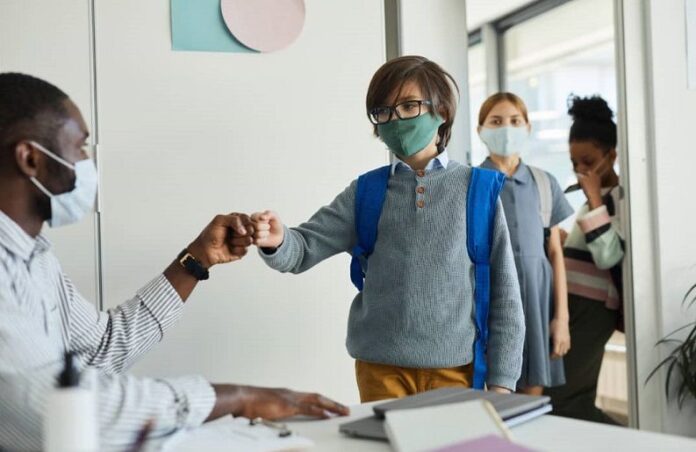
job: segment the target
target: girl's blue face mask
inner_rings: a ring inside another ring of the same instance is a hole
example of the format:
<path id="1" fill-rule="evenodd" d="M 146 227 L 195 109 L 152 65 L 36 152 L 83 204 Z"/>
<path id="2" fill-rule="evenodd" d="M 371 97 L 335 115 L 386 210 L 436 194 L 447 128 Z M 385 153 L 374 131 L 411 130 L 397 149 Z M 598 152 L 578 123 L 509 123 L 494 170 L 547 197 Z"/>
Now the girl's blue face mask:
<path id="1" fill-rule="evenodd" d="M 526 148 L 529 137 L 529 132 L 526 126 L 518 127 L 507 126 L 494 128 L 482 127 L 479 134 L 481 139 L 487 147 L 490 153 L 500 156 L 505 157 L 522 153 Z"/>

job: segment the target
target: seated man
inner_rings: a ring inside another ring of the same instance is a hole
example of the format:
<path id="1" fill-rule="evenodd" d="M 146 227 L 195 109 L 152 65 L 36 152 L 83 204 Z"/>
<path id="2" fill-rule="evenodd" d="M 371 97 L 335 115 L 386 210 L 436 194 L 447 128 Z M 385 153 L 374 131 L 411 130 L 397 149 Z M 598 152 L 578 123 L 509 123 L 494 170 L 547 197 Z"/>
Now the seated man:
<path id="1" fill-rule="evenodd" d="M 74 352 L 81 367 L 97 370 L 100 441 L 104 449 L 121 447 L 133 441 L 139 428 L 149 420 L 154 420 L 153 434 L 162 435 L 181 428 L 192 427 L 227 414 L 273 419 L 301 414 L 325 418 L 331 413 L 346 415 L 347 408 L 316 394 L 224 384 L 211 384 L 199 376 L 157 379 L 137 378 L 126 373 L 127 369 L 164 336 L 163 332 L 180 317 L 184 303 L 200 279 L 205 279 L 211 266 L 241 259 L 251 242 L 251 225 L 247 216 L 240 214 L 218 215 L 165 270 L 136 293 L 134 298 L 104 313 L 83 299 L 69 279 L 63 274 L 57 258 L 51 253 L 48 241 L 40 233 L 45 220 L 53 227 L 76 222 L 93 208 L 98 183 L 94 164 L 84 151 L 88 130 L 78 108 L 62 91 L 47 82 L 23 74 L 3 73 L 0 79 L 0 449 L 37 449 L 41 447 L 42 413 L 47 394 L 55 384 L 66 351 Z"/>

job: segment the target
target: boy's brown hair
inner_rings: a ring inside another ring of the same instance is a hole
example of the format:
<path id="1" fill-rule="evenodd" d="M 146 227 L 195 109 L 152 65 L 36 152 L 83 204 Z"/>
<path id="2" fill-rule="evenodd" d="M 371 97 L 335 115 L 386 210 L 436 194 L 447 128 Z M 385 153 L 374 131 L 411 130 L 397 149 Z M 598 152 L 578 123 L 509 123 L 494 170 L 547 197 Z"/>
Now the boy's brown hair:
<path id="1" fill-rule="evenodd" d="M 442 151 L 448 143 L 451 136 L 451 130 L 456 112 L 459 89 L 457 84 L 453 77 L 439 65 L 421 56 L 402 56 L 389 61 L 380 67 L 373 76 L 367 91 L 366 101 L 367 115 L 373 108 L 388 106 L 387 101 L 393 93 L 398 95 L 405 83 L 413 81 L 418 85 L 423 95 L 423 100 L 428 100 L 432 102 L 431 114 L 436 112 L 444 119 L 444 123 L 438 128 L 438 150 Z M 374 124 L 374 135 L 379 137 L 378 128 Z"/>

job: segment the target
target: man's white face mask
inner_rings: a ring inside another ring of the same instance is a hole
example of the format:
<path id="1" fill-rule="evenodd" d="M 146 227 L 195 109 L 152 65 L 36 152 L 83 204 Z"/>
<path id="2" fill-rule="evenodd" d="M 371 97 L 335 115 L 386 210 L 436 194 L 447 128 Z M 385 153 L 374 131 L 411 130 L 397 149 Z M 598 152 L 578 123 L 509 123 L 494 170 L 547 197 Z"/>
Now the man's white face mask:
<path id="1" fill-rule="evenodd" d="M 48 156 L 75 172 L 75 187 L 70 191 L 59 194 L 53 194 L 33 176 L 31 180 L 44 194 L 50 198 L 51 212 L 51 217 L 48 221 L 49 226 L 53 228 L 71 224 L 78 222 L 89 212 L 93 210 L 97 191 L 98 181 L 96 168 L 92 159 L 88 158 L 72 164 L 63 159 L 36 142 L 31 141 L 31 144 Z"/>

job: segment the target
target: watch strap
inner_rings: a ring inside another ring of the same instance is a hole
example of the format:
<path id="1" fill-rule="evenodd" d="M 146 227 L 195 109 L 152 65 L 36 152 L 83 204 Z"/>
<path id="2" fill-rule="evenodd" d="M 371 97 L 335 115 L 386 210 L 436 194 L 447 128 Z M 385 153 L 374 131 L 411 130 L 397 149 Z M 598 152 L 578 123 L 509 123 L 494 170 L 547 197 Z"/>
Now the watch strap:
<path id="1" fill-rule="evenodd" d="M 209 279 L 209 271 L 203 266 L 199 260 L 189 253 L 187 249 L 185 249 L 178 255 L 177 260 L 182 267 L 190 274 L 198 280 L 205 280 Z"/>

